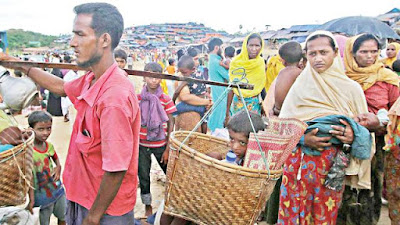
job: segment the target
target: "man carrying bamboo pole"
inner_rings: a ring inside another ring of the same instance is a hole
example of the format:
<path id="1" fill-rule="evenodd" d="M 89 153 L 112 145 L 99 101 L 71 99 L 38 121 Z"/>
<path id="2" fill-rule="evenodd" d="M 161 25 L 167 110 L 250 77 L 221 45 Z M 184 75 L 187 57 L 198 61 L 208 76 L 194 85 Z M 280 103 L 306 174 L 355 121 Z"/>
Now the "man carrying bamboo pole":
<path id="1" fill-rule="evenodd" d="M 110 224 L 117 225 L 134 224 L 133 209 L 136 201 L 138 150 L 140 122 L 139 108 L 133 85 L 130 83 L 123 70 L 119 69 L 113 55 L 113 51 L 118 44 L 123 31 L 123 18 L 115 6 L 105 3 L 88 3 L 79 5 L 74 8 L 76 15 L 73 28 L 74 35 L 70 43 L 75 50 L 78 66 L 90 70 L 87 74 L 75 80 L 66 83 L 61 79 L 36 68 L 25 66 L 9 66 L 22 71 L 41 86 L 59 95 L 69 97 L 77 110 L 77 114 L 73 129 L 63 177 L 68 202 L 67 213 L 67 223 L 71 225 Z M 0 60 L 14 61 L 19 60 L 0 52 Z"/>

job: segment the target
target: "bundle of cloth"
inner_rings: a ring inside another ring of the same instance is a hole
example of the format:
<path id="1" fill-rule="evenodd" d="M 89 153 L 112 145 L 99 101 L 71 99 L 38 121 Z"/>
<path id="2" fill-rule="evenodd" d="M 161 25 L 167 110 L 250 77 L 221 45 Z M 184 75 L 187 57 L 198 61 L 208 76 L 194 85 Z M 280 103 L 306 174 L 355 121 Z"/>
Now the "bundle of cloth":
<path id="1" fill-rule="evenodd" d="M 0 110 L 0 153 L 8 150 L 24 142 L 28 135 L 24 133 L 18 128 L 16 123 L 12 121 L 9 117 L 4 111 Z"/>

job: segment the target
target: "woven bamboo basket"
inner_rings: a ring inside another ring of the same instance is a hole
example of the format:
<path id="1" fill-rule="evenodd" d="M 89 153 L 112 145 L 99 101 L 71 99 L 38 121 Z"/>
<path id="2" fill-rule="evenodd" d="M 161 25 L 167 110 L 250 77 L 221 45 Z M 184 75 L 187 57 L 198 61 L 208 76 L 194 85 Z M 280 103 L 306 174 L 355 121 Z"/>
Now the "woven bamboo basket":
<path id="1" fill-rule="evenodd" d="M 28 140 L 24 143 L 17 146 L 4 152 L 0 153 L 0 206 L 15 206 L 20 205 L 25 203 L 27 194 L 29 190 L 29 186 L 32 185 L 32 178 L 33 156 L 33 146 L 34 136 L 33 131 Z"/>
<path id="2" fill-rule="evenodd" d="M 204 155 L 210 152 L 218 151 L 225 154 L 228 150 L 228 146 L 226 140 L 199 133 L 192 133 L 186 143 L 181 146 L 182 141 L 191 133 L 187 131 L 178 131 L 171 134 L 170 141 L 170 146 L 171 150 L 167 172 L 167 176 L 166 197 L 164 213 L 175 216 L 200 224 L 246 224 L 253 225 L 267 201 L 275 185 L 276 181 L 282 174 L 282 170 L 272 170 L 268 171 L 251 169 L 226 163 Z"/>

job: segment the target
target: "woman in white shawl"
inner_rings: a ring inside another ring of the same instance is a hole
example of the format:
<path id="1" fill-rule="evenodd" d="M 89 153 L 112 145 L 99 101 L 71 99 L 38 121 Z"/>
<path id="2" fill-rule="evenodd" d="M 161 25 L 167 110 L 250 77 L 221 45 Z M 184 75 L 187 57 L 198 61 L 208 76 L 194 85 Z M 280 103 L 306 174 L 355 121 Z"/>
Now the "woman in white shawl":
<path id="1" fill-rule="evenodd" d="M 342 126 L 333 126 L 328 137 L 317 137 L 318 128 L 305 134 L 296 148 L 286 162 L 282 181 L 278 224 L 336 224 L 337 212 L 341 202 L 344 186 L 339 190 L 331 190 L 324 185 L 329 170 L 338 151 L 352 144 L 354 137 L 353 128 L 345 121 L 341 120 Z M 306 54 L 308 61 L 306 67 L 290 89 L 281 110 L 280 117 L 285 118 L 295 118 L 307 122 L 319 118 L 335 115 L 342 115 L 351 118 L 359 114 L 368 112 L 364 93 L 358 84 L 346 76 L 338 52 L 338 46 L 332 34 L 325 31 L 316 31 L 306 39 Z M 333 145 L 330 141 L 333 137 L 338 139 L 343 145 Z M 318 154 L 308 154 L 304 149 L 311 149 Z M 352 174 L 361 179 L 361 174 Z M 350 161 L 350 168 L 354 164 Z"/>

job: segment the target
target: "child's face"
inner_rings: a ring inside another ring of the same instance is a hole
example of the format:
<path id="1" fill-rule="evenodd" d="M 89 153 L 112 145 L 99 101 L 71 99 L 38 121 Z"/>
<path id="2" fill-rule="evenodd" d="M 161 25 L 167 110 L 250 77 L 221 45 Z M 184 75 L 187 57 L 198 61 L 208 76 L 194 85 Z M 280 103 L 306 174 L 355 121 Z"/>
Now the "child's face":
<path id="1" fill-rule="evenodd" d="M 33 129 L 35 133 L 35 139 L 42 142 L 46 141 L 51 133 L 52 125 L 52 121 L 45 121 L 43 122 L 37 122 L 33 128 Z"/>
<path id="2" fill-rule="evenodd" d="M 183 68 L 179 68 L 179 72 L 184 76 L 187 77 L 191 76 L 191 74 L 195 71 L 194 67 L 193 69 Z"/>
<path id="3" fill-rule="evenodd" d="M 126 63 L 125 59 L 121 58 L 115 58 L 115 59 L 117 63 L 119 68 L 124 69 L 126 64 Z"/>
<path id="4" fill-rule="evenodd" d="M 161 81 L 161 79 L 148 77 L 145 77 L 144 79 L 146 84 L 148 88 L 152 90 L 156 90 L 160 85 Z"/>
<path id="5" fill-rule="evenodd" d="M 248 138 L 246 134 L 245 133 L 241 133 L 235 132 L 230 129 L 228 130 L 229 132 L 230 140 L 229 145 L 230 149 L 236 154 L 239 159 L 243 158 L 247 150 Z"/>

